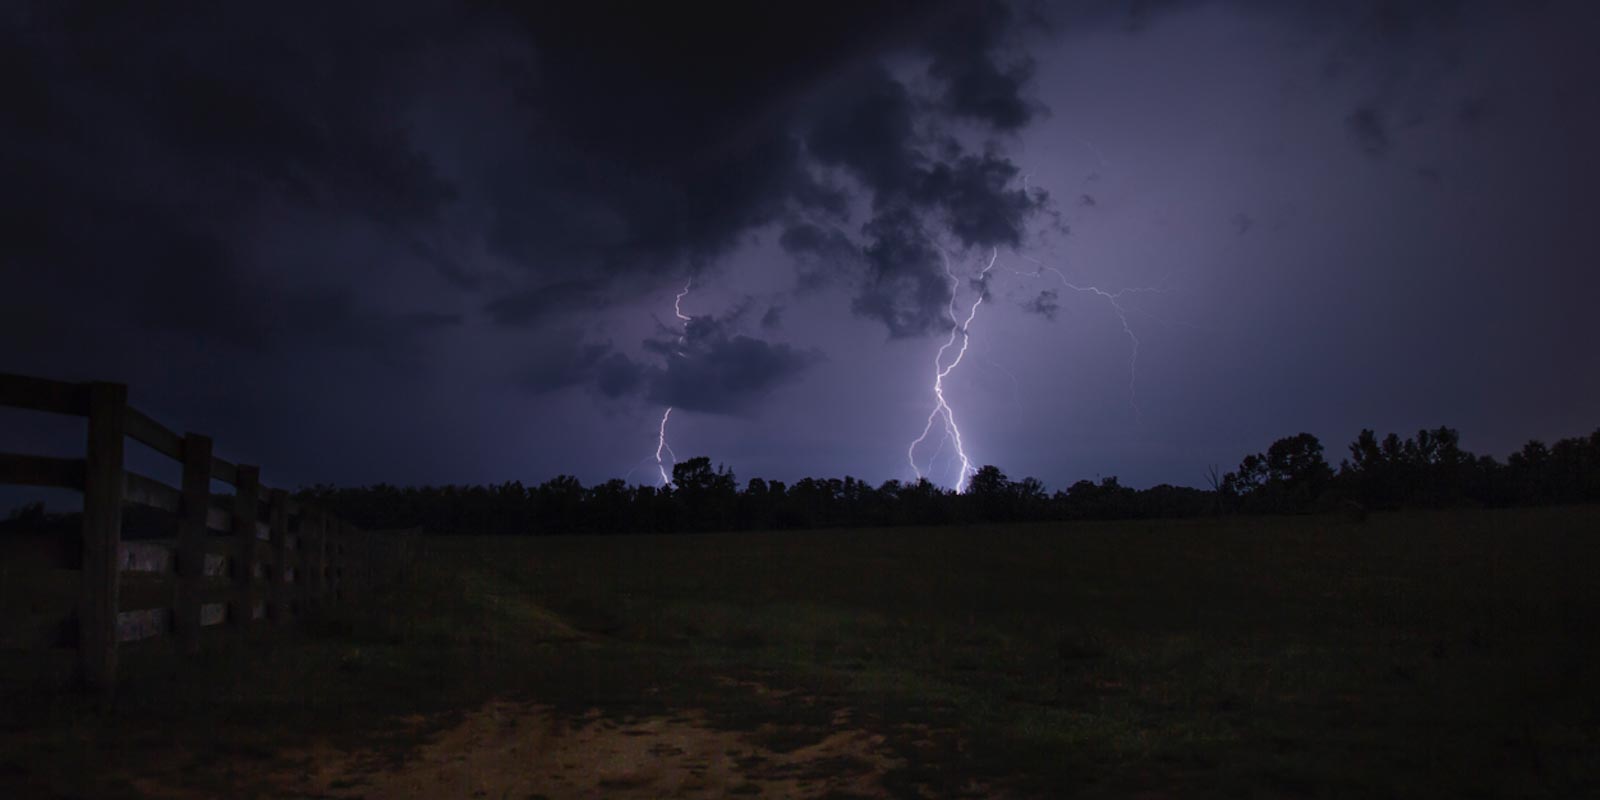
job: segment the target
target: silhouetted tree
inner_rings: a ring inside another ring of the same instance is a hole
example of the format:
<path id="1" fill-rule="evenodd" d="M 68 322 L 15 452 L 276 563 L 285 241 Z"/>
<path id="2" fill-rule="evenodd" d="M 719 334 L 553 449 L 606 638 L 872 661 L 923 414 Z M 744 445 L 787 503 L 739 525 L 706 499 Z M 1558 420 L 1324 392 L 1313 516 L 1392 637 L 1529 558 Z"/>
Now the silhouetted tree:
<path id="1" fill-rule="evenodd" d="M 1009 479 L 997 466 L 985 465 L 977 470 L 968 481 L 966 491 L 969 501 L 975 504 L 978 518 L 988 521 L 999 521 L 1012 519 L 1011 486 Z"/>
<path id="2" fill-rule="evenodd" d="M 386 484 L 355 488 L 316 485 L 298 492 L 300 499 L 328 508 L 363 528 L 423 527 L 433 533 L 492 533 L 513 534 L 650 532 L 851 526 L 934 525 L 973 521 L 1116 519 L 1197 516 L 1219 509 L 1247 513 L 1301 512 L 1336 508 L 1348 500 L 1373 509 L 1419 506 L 1499 506 L 1600 501 L 1600 431 L 1549 445 L 1532 440 L 1502 463 L 1463 451 L 1457 431 L 1440 426 L 1403 439 L 1393 432 L 1380 439 L 1373 430 L 1361 430 L 1336 474 L 1326 465 L 1319 440 L 1305 433 L 1277 440 L 1265 452 L 1244 456 L 1238 470 L 1219 476 L 1213 468 L 1211 490 L 1161 485 L 1139 491 L 1122 485 L 1114 475 L 1096 482 L 1083 479 L 1050 496 L 1037 478 L 1011 481 L 999 467 L 988 464 L 975 472 L 964 495 L 920 479 L 912 484 L 890 479 L 876 488 L 856 478 L 803 478 L 792 485 L 754 478 L 740 492 L 732 472 L 700 456 L 675 465 L 670 487 L 632 486 L 615 479 L 586 489 L 576 477 L 561 475 L 531 489 L 516 481 L 490 486 L 397 487 Z M 0 526 L 26 527 L 35 523 L 40 509 L 28 506 Z M 52 524 L 71 526 L 72 520 L 49 517 Z"/>
<path id="3" fill-rule="evenodd" d="M 1247 510 L 1275 513 L 1309 511 L 1327 488 L 1334 474 L 1323 457 L 1323 446 L 1313 434 L 1302 433 L 1274 441 L 1265 454 L 1250 454 L 1242 460 L 1238 471 L 1224 476 L 1222 483 L 1225 493 L 1234 498 Z"/>
<path id="4" fill-rule="evenodd" d="M 737 486 L 734 474 L 720 465 L 714 470 L 708 457 L 693 457 L 673 466 L 673 493 L 684 513 L 684 519 L 694 528 L 706 530 L 727 530 L 736 518 L 737 508 Z"/>

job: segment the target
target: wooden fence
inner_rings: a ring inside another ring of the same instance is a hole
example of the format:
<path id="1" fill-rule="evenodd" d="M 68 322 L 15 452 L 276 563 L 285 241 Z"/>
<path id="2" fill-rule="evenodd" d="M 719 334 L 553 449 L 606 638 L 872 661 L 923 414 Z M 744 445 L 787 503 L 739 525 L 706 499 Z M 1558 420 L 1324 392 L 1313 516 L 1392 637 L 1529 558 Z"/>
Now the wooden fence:
<path id="1" fill-rule="evenodd" d="M 240 635 L 255 625 L 289 625 L 318 605 L 339 602 L 394 577 L 413 553 L 415 536 L 365 531 L 291 498 L 286 491 L 261 485 L 258 466 L 230 463 L 213 455 L 211 438 L 191 432 L 180 436 L 128 404 L 126 385 L 105 382 L 71 383 L 0 373 L 0 405 L 87 418 L 87 446 L 84 458 L 60 458 L 0 452 L 0 484 L 77 488 L 83 495 L 80 577 L 73 617 L 40 627 L 42 644 L 76 646 L 81 680 L 90 687 L 108 691 L 115 682 L 119 644 L 172 635 L 180 651 L 191 655 L 200 649 L 203 628 L 215 626 Z M 182 464 L 182 487 L 174 487 L 124 468 L 124 444 L 128 437 Z M 160 509 L 175 517 L 170 538 L 123 541 L 124 502 Z M 234 486 L 233 496 L 212 494 L 213 480 Z M 137 580 L 139 591 L 125 592 L 124 576 Z"/>

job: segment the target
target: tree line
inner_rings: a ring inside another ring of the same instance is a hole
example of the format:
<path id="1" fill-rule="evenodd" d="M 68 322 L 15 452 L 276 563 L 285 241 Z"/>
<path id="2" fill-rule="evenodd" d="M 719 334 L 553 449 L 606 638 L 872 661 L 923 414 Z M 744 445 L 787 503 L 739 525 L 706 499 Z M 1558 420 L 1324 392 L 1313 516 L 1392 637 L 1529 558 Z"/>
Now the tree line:
<path id="1" fill-rule="evenodd" d="M 361 487 L 314 486 L 299 491 L 300 499 L 321 505 L 365 528 L 420 527 L 435 533 L 547 534 L 710 531 L 951 524 L 977 522 L 1175 518 L 1220 514 L 1348 513 L 1407 508 L 1498 507 L 1600 502 L 1600 429 L 1587 437 L 1563 439 L 1550 446 L 1533 440 L 1503 461 L 1462 450 L 1457 431 L 1442 426 L 1404 439 L 1392 433 L 1380 440 L 1372 430 L 1362 430 L 1336 468 L 1328 463 L 1319 439 L 1307 432 L 1277 440 L 1265 452 L 1246 455 L 1235 471 L 1211 470 L 1209 489 L 1163 484 L 1141 490 L 1122 485 L 1116 477 L 1080 481 L 1052 493 L 1034 477 L 1013 480 L 994 465 L 976 470 L 963 494 L 923 481 L 891 480 L 875 486 L 855 478 L 805 478 L 790 484 L 753 478 L 741 487 L 732 471 L 701 456 L 676 464 L 670 486 L 640 486 L 614 480 L 587 487 L 565 474 L 533 487 L 515 481 L 497 485 L 398 487 L 385 484 Z"/>

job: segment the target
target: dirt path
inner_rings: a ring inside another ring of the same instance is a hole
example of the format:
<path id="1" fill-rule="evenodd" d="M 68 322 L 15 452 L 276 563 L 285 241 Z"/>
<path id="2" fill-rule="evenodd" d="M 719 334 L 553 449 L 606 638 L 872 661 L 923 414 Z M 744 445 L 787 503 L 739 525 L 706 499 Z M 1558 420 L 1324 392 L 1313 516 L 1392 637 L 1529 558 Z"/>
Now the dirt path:
<path id="1" fill-rule="evenodd" d="M 410 752 L 346 751 L 323 745 L 281 753 L 254 774 L 236 774 L 240 796 L 330 798 L 499 798 L 563 800 L 581 798 L 700 798 L 742 796 L 774 798 L 887 797 L 884 776 L 906 764 L 889 747 L 884 736 L 859 727 L 850 708 L 835 710 L 828 727 L 797 738 L 769 723 L 744 731 L 717 728 L 703 710 L 621 720 L 606 717 L 597 709 L 575 718 L 542 705 L 497 700 L 464 715 L 457 724 L 436 732 Z M 134 786 L 151 797 L 186 798 L 193 793 L 152 779 L 132 779 Z M 426 727 L 426 719 L 413 718 L 401 724 Z"/>

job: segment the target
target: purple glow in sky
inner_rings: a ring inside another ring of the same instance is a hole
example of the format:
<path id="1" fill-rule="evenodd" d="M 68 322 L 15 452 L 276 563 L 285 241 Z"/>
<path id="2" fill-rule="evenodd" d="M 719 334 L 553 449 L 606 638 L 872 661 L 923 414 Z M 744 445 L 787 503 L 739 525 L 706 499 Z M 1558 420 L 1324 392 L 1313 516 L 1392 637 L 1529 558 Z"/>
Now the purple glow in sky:
<path id="1" fill-rule="evenodd" d="M 1336 461 L 1358 430 L 1456 426 L 1468 449 L 1502 456 L 1527 439 L 1585 434 L 1600 423 L 1595 216 L 1600 173 L 1595 10 L 1580 2 L 1175 2 L 784 4 L 696 19 L 673 7 L 395 3 L 378 12 L 231 7 L 177 15 L 29 3 L 0 15 L 4 192 L 0 249 L 0 371 L 129 382 L 134 403 L 177 428 L 213 433 L 222 456 L 260 464 L 275 484 L 450 483 L 668 477 L 675 457 L 709 456 L 745 477 L 857 476 L 872 483 L 927 474 L 950 486 L 984 463 L 1058 487 L 1097 476 L 1192 485 L 1285 434 L 1315 432 Z M 72 435 L 2 414 L 11 450 L 72 449 Z M 976 286 L 961 268 L 993 264 Z"/>

